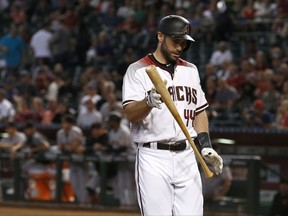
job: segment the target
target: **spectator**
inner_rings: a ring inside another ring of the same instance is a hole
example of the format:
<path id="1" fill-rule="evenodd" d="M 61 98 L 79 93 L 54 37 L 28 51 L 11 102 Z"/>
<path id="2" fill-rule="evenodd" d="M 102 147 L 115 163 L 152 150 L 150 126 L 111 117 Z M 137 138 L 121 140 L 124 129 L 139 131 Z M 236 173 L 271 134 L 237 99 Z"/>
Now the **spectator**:
<path id="1" fill-rule="evenodd" d="M 245 78 L 243 74 L 239 73 L 238 68 L 236 64 L 230 64 L 227 69 L 228 74 L 227 79 L 227 83 L 233 87 L 238 91 L 240 91 L 243 84 L 245 80 Z"/>
<path id="2" fill-rule="evenodd" d="M 86 111 L 87 109 L 85 103 L 86 103 L 88 99 L 92 100 L 93 104 L 95 105 L 101 100 L 101 96 L 97 93 L 97 85 L 94 83 L 89 83 L 84 87 L 84 91 L 85 95 L 81 98 L 79 108 L 79 113 L 82 113 Z"/>
<path id="3" fill-rule="evenodd" d="M 246 126 L 250 127 L 259 128 L 271 128 L 273 120 L 271 115 L 267 110 L 263 101 L 259 99 L 256 99 L 253 103 L 251 109 L 247 109 L 243 111 L 243 118 Z"/>
<path id="4" fill-rule="evenodd" d="M 50 22 L 47 21 L 43 23 L 42 28 L 33 34 L 31 40 L 30 45 L 34 53 L 34 57 L 36 61 L 37 64 L 51 64 L 52 60 L 52 55 L 51 44 L 53 36 L 51 32 L 50 31 Z"/>
<path id="5" fill-rule="evenodd" d="M 279 189 L 278 191 L 273 198 L 273 200 L 270 213 L 269 216 L 286 216 L 288 213 L 288 185 L 287 181 L 282 179 L 280 183 Z"/>
<path id="6" fill-rule="evenodd" d="M 231 35 L 233 27 L 233 22 L 231 17 L 231 13 L 229 9 L 227 7 L 225 1 L 219 1 L 217 5 L 217 10 L 214 16 L 215 16 L 215 20 L 216 24 L 215 29 L 215 40 L 218 41 L 229 40 L 231 37 Z"/>
<path id="7" fill-rule="evenodd" d="M 24 186 L 24 193 L 26 193 L 28 188 L 28 184 L 29 176 L 31 169 L 37 168 L 44 169 L 49 161 L 48 161 L 44 158 L 44 153 L 48 151 L 50 146 L 50 144 L 46 138 L 39 132 L 37 130 L 34 124 L 35 123 L 28 122 L 24 127 L 24 132 L 26 136 L 26 141 L 24 147 L 27 153 L 27 157 L 21 167 Z"/>
<path id="8" fill-rule="evenodd" d="M 5 90 L 6 94 L 6 99 L 10 101 L 11 103 L 15 103 L 14 99 L 14 95 L 17 95 L 18 93 L 16 85 L 17 79 L 15 77 L 11 76 L 9 77 L 5 80 L 5 84 L 3 86 Z"/>
<path id="9" fill-rule="evenodd" d="M 209 104 L 214 104 L 215 100 L 215 96 L 217 91 L 217 80 L 215 76 L 210 76 L 204 81 L 206 81 L 204 87 L 205 85 L 205 96 Z"/>
<path id="10" fill-rule="evenodd" d="M 219 42 L 217 50 L 215 50 L 212 54 L 210 61 L 210 63 L 216 66 L 220 66 L 221 65 L 225 62 L 231 62 L 233 60 L 233 56 L 231 51 L 228 47 L 227 43 L 223 41 Z"/>
<path id="11" fill-rule="evenodd" d="M 43 95 L 44 96 L 47 92 L 49 86 L 53 79 L 52 75 L 49 69 L 46 65 L 45 65 L 38 67 L 35 71 L 36 73 L 34 79 L 35 77 L 35 86 L 36 88 L 39 93 L 39 95 Z"/>
<path id="12" fill-rule="evenodd" d="M 90 136 L 87 137 L 86 143 L 85 148 L 86 146 L 86 154 L 93 155 L 95 154 L 108 153 L 109 148 L 108 141 L 108 130 L 101 125 L 101 123 L 93 123 L 90 128 Z"/>
<path id="13" fill-rule="evenodd" d="M 9 6 L 9 1 L 7 0 L 1 0 L 0 3 L 0 12 L 2 12 L 6 10 Z"/>
<path id="14" fill-rule="evenodd" d="M 78 34 L 76 34 L 76 47 L 78 58 L 77 56 L 80 65 L 83 66 L 85 65 L 86 61 L 86 53 L 88 50 L 91 44 L 90 45 L 91 40 L 91 36 L 88 28 L 86 24 L 87 23 L 79 23 L 78 28 Z M 80 33 L 81 31 L 81 35 Z"/>
<path id="15" fill-rule="evenodd" d="M 58 130 L 57 135 L 57 143 L 58 147 L 64 154 L 73 155 L 82 155 L 85 151 L 84 141 L 84 137 L 82 131 L 79 127 L 75 126 L 75 120 L 72 116 L 68 115 L 63 117 L 62 122 L 62 128 Z M 88 194 L 86 188 L 86 184 L 88 180 L 88 171 L 85 162 L 69 160 L 70 174 L 70 179 L 76 198 L 76 199 L 79 204 L 84 204 L 88 202 Z"/>
<path id="16" fill-rule="evenodd" d="M 37 95 L 37 90 L 35 86 L 32 82 L 32 77 L 28 70 L 21 70 L 20 73 L 20 82 L 17 83 L 16 87 L 17 91 L 21 97 L 22 96 L 26 101 L 31 101 L 31 99 Z"/>
<path id="17" fill-rule="evenodd" d="M 25 23 L 26 21 L 27 15 L 26 17 L 26 12 L 24 8 L 24 5 L 16 1 L 15 1 L 11 8 L 10 12 L 10 16 L 13 21 L 14 24 L 16 25 L 20 25 Z"/>
<path id="18" fill-rule="evenodd" d="M 39 97 L 34 97 L 32 100 L 31 116 L 30 120 L 31 120 L 37 123 L 41 123 L 44 116 L 45 110 L 44 106 L 43 99 Z"/>
<path id="19" fill-rule="evenodd" d="M 269 15 L 269 1 L 265 0 L 256 0 L 253 5 L 253 6 L 255 10 L 255 18 L 257 21 L 261 21 L 259 20 L 264 19 L 268 17 Z"/>
<path id="20" fill-rule="evenodd" d="M 90 135 L 87 137 L 85 146 L 86 148 L 86 155 L 90 155 L 95 156 L 95 154 L 97 155 L 108 154 L 109 152 L 108 139 L 108 130 L 105 128 L 99 123 L 93 123 L 90 128 Z M 97 188 L 99 185 L 99 177 L 98 173 L 100 169 L 100 165 L 99 160 L 92 165 L 95 166 L 94 174 L 91 176 L 89 181 L 86 186 L 87 189 L 90 197 L 91 202 L 98 202 L 99 197 L 98 196 Z M 109 168 L 109 164 L 108 166 L 108 171 L 112 171 Z M 109 172 L 107 176 L 110 176 Z"/>
<path id="21" fill-rule="evenodd" d="M 122 117 L 120 113 L 115 112 L 111 112 L 108 118 L 109 133 L 108 136 L 108 143 L 110 147 L 112 152 L 117 155 L 120 154 L 135 153 L 136 145 L 131 141 L 129 129 L 125 125 L 121 124 Z M 126 166 L 118 166 L 114 167 L 115 171 L 114 175 L 112 179 L 112 184 L 114 195 L 120 202 L 121 205 L 130 205 L 135 204 L 136 197 L 135 196 L 135 190 L 133 182 L 134 171 L 134 167 Z M 109 168 L 113 171 L 113 167 Z"/>
<path id="22" fill-rule="evenodd" d="M 22 60 L 22 55 L 24 51 L 24 42 L 18 34 L 18 30 L 16 26 L 12 24 L 10 28 L 10 32 L 6 35 L 1 38 L 0 41 L 0 51 L 4 53 L 4 57 L 6 65 L 6 67 L 8 71 L 8 75 L 11 75 L 18 76 L 18 70 Z"/>
<path id="23" fill-rule="evenodd" d="M 268 111 L 275 114 L 279 105 L 280 101 L 280 92 L 279 92 L 276 90 L 274 81 L 271 80 L 267 82 L 266 91 L 265 90 L 261 98 L 263 101 Z"/>
<path id="24" fill-rule="evenodd" d="M 274 71 L 271 70 L 271 69 L 267 69 L 264 71 L 259 72 L 256 76 L 256 84 L 257 86 L 255 90 L 255 95 L 260 98 L 263 97 L 264 92 L 266 92 L 268 88 L 269 84 L 269 82 L 272 82 L 274 77 Z"/>
<path id="25" fill-rule="evenodd" d="M 121 102 L 117 100 L 116 95 L 114 93 L 110 93 L 107 97 L 107 101 L 103 103 L 103 105 L 101 107 L 100 112 L 102 115 L 103 119 L 107 119 L 107 118 L 112 111 L 116 111 L 117 112 L 122 113 L 123 109 L 122 107 L 122 103 Z"/>
<path id="26" fill-rule="evenodd" d="M 53 62 L 62 64 L 65 68 L 66 66 L 67 68 L 69 59 L 67 59 L 67 56 L 69 52 L 70 48 L 71 34 L 70 30 L 66 27 L 64 21 L 64 17 L 61 15 L 60 15 L 56 18 L 58 18 L 58 22 L 59 24 L 57 28 L 57 29 L 54 30 L 52 39 L 51 41 L 53 53 Z"/>
<path id="27" fill-rule="evenodd" d="M 96 64 L 99 66 L 105 66 L 109 65 L 111 61 L 111 57 L 113 53 L 113 48 L 111 44 L 111 42 L 108 38 L 108 32 L 106 31 L 101 31 L 98 35 L 96 39 L 94 36 L 92 46 L 93 44 L 92 50 L 94 50 L 94 56 L 92 56 L 91 61 L 91 63 Z"/>
<path id="28" fill-rule="evenodd" d="M 227 116 L 234 110 L 232 110 L 235 103 L 239 96 L 237 90 L 233 87 L 228 84 L 226 80 L 222 78 L 218 80 L 218 87 L 215 95 L 214 102 L 212 105 L 213 109 L 215 109 L 218 113 L 224 115 L 226 118 L 230 116 Z"/>
<path id="29" fill-rule="evenodd" d="M 27 104 L 27 103 L 23 97 L 15 95 L 14 98 L 14 99 L 16 103 L 16 115 L 15 120 L 16 120 L 18 124 L 24 125 L 29 121 L 31 121 L 32 113 L 30 109 Z"/>
<path id="30" fill-rule="evenodd" d="M 109 138 L 108 142 L 112 149 L 112 151 L 116 153 L 127 152 L 135 150 L 135 147 L 130 138 L 130 135 L 129 128 L 121 124 L 122 117 L 120 113 L 115 112 L 111 112 L 109 116 L 107 121 L 109 128 Z"/>
<path id="31" fill-rule="evenodd" d="M 260 72 L 265 70 L 265 68 L 266 70 L 268 66 L 265 53 L 261 50 L 258 50 L 256 54 L 255 61 L 255 68 L 256 72 Z"/>
<path id="32" fill-rule="evenodd" d="M 96 109 L 96 107 L 91 98 L 87 98 L 87 99 L 84 104 L 86 108 L 85 111 L 79 113 L 77 121 L 77 124 L 81 127 L 90 127 L 94 122 L 98 123 L 102 122 L 103 118 L 101 113 Z"/>
<path id="33" fill-rule="evenodd" d="M 253 103 L 256 98 L 254 94 L 256 86 L 252 83 L 253 82 L 247 81 L 243 83 L 241 87 L 241 93 L 239 97 L 235 103 L 235 107 L 238 112 L 239 113 L 240 113 L 245 109 L 249 108 L 252 103 L 253 105 Z"/>
<path id="34" fill-rule="evenodd" d="M 276 117 L 276 128 L 283 129 L 288 129 L 288 99 L 283 100 L 280 104 L 281 105 L 277 108 Z"/>
<path id="35" fill-rule="evenodd" d="M 64 100 L 68 102 L 66 103 L 70 105 L 69 106 L 74 109 L 77 109 L 79 105 L 79 95 L 84 91 L 77 86 L 76 86 L 72 83 L 71 76 L 67 75 L 66 74 L 63 78 L 63 82 L 58 91 L 58 96 L 59 100 Z"/>
<path id="36" fill-rule="evenodd" d="M 242 17 L 245 19 L 254 19 L 256 10 L 255 9 L 253 5 L 254 0 L 253 2 L 253 0 L 248 0 L 246 5 L 244 6 L 242 11 L 241 12 Z"/>
<path id="37" fill-rule="evenodd" d="M 126 19 L 131 15 L 135 15 L 136 11 L 135 13 L 135 2 L 130 0 L 125 0 L 123 5 L 118 8 L 117 12 L 117 16 L 122 18 Z"/>
<path id="38" fill-rule="evenodd" d="M 254 83 L 256 78 L 256 74 L 254 68 L 254 60 L 250 59 L 243 59 L 240 64 L 240 74 L 242 74 L 245 78 L 245 80 L 250 82 Z"/>
<path id="39" fill-rule="evenodd" d="M 1 123 L 3 124 L 7 123 L 9 121 L 13 121 L 15 117 L 16 112 L 14 107 L 12 103 L 4 97 L 6 93 L 4 89 L 0 89 L 0 125 Z"/>
<path id="40" fill-rule="evenodd" d="M 57 111 L 57 107 L 58 103 L 57 100 L 50 98 L 46 101 L 48 101 L 48 108 L 44 110 L 42 118 L 41 124 L 45 125 L 49 125 L 52 124 L 52 121 Z"/>
<path id="41" fill-rule="evenodd" d="M 40 23 L 45 21 L 44 19 L 50 16 L 52 11 L 51 5 L 49 5 L 49 2 L 45 0 L 38 0 L 40 1 L 36 1 L 35 4 L 33 12 L 32 17 L 33 22 Z"/>
<path id="42" fill-rule="evenodd" d="M 92 100 L 93 99 L 87 99 L 85 103 L 86 108 L 84 112 L 80 113 L 79 113 L 77 121 L 77 125 L 84 128 L 86 127 L 90 127 L 93 123 L 101 123 L 102 121 L 102 115 L 96 108 Z"/>
<path id="43" fill-rule="evenodd" d="M 95 67 L 89 66 L 87 67 L 86 67 L 84 72 L 81 76 L 81 84 L 84 88 L 85 94 L 87 93 L 88 95 L 88 87 L 93 87 L 93 84 L 95 88 L 97 84 L 97 83 L 100 78 L 100 71 L 98 71 Z"/>
<path id="44" fill-rule="evenodd" d="M 5 132 L 7 133 L 7 137 L 3 137 L 0 142 L 0 150 L 3 150 L 9 152 L 12 158 L 15 157 L 16 153 L 23 147 L 26 140 L 26 138 L 25 134 L 19 131 L 18 130 L 16 126 L 15 122 L 8 122 L 5 127 Z"/>
<path id="45" fill-rule="evenodd" d="M 102 14 L 102 23 L 108 28 L 106 29 L 112 30 L 116 28 L 123 20 L 124 19 L 118 16 L 117 15 L 117 9 L 116 5 L 112 5 L 107 8 L 107 12 Z"/>
<path id="46" fill-rule="evenodd" d="M 54 77 L 54 81 L 51 82 L 48 86 L 46 98 L 49 99 L 56 100 L 56 102 L 59 98 L 58 97 L 59 90 L 64 83 L 64 81 L 61 75 L 59 74 L 58 76 L 58 74 Z"/>
<path id="47" fill-rule="evenodd" d="M 57 104 L 57 108 L 54 116 L 52 122 L 54 124 L 61 124 L 61 122 L 64 116 L 67 115 L 75 116 L 76 112 L 73 108 L 69 107 L 67 103 L 63 101 L 61 101 Z"/>
<path id="48" fill-rule="evenodd" d="M 79 18 L 76 11 L 76 8 L 73 8 L 71 5 L 70 8 L 69 6 L 65 12 L 63 19 L 64 24 L 69 28 L 67 29 L 75 29 L 77 27 Z"/>

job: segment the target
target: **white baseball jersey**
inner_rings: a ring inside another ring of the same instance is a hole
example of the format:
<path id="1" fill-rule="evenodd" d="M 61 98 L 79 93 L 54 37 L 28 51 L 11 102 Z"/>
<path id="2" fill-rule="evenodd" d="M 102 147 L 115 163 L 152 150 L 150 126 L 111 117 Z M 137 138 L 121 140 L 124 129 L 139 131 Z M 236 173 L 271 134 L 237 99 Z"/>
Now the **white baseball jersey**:
<path id="1" fill-rule="evenodd" d="M 191 136 L 192 137 L 196 137 L 196 133 L 193 127 L 193 123 L 196 113 L 201 111 L 208 107 L 205 95 L 200 85 L 200 80 L 198 71 L 195 65 L 181 59 L 178 60 L 175 68 L 174 75 L 167 71 L 164 65 L 158 63 L 151 54 L 130 65 L 124 77 L 123 86 L 123 106 L 124 106 L 134 101 L 141 101 L 147 96 L 153 85 L 145 70 L 147 66 L 154 64 L 163 80 L 167 80 L 167 88 L 175 104 L 177 109 Z M 164 103 L 161 105 L 163 109 L 152 109 L 149 115 L 142 121 L 131 125 L 131 136 L 134 142 L 140 143 L 160 141 L 168 143 L 186 139 L 185 136 L 174 118 Z"/>
<path id="2" fill-rule="evenodd" d="M 182 131 L 164 103 L 162 103 L 162 109 L 153 108 L 147 117 L 140 122 L 131 124 L 131 136 L 134 142 L 139 142 L 136 161 L 136 171 L 137 197 L 142 216 L 163 215 L 195 215 L 199 216 L 203 215 L 203 199 L 200 175 L 194 153 L 188 144 L 186 150 L 175 152 L 167 150 L 163 150 L 143 147 L 143 143 L 149 142 L 155 147 L 156 142 L 171 143 L 186 139 Z M 125 75 L 123 85 L 123 107 L 134 101 L 141 101 L 147 96 L 153 85 L 145 70 L 151 64 L 155 65 L 162 79 L 167 81 L 167 88 L 183 121 L 186 126 L 192 138 L 197 136 L 193 126 L 196 113 L 205 109 L 208 105 L 200 85 L 199 75 L 196 66 L 181 59 L 178 60 L 176 65 L 162 65 L 154 58 L 152 54 L 149 55 L 130 65 Z"/>

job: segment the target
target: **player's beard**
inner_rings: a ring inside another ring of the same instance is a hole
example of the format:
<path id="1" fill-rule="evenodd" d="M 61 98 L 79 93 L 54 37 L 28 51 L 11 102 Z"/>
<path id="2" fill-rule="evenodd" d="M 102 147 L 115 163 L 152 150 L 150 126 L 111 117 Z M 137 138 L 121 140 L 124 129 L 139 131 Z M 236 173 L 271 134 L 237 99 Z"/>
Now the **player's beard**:
<path id="1" fill-rule="evenodd" d="M 162 53 L 164 57 L 168 64 L 169 63 L 175 64 L 178 59 L 178 58 L 173 57 L 171 53 L 171 51 L 169 51 L 166 40 L 166 38 L 164 38 L 163 43 L 162 43 L 160 48 Z"/>

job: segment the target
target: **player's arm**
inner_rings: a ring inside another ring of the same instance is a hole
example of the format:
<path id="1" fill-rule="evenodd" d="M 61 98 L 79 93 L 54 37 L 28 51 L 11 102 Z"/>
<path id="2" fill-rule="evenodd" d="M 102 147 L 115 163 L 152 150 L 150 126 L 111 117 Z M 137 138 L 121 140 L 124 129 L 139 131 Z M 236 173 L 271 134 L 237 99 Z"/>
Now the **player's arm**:
<path id="1" fill-rule="evenodd" d="M 155 88 L 153 86 L 151 90 L 148 94 L 143 100 L 139 101 L 134 101 L 124 106 L 124 111 L 129 121 L 133 123 L 138 122 L 144 119 L 149 114 L 152 109 L 152 108 L 156 108 L 161 109 L 161 104 L 163 103 L 161 99 L 161 95 L 157 93 Z"/>
<path id="2" fill-rule="evenodd" d="M 154 107 L 160 109 L 162 101 L 161 100 L 161 95 L 157 93 L 155 87 L 149 88 L 143 85 L 143 80 L 146 79 L 142 76 L 147 72 L 139 73 L 135 73 L 135 67 L 130 65 L 128 68 L 126 73 L 123 79 L 123 87 L 122 92 L 123 104 L 122 102 L 124 112 L 126 116 L 131 123 L 135 123 L 141 121 L 146 118 Z"/>
<path id="3" fill-rule="evenodd" d="M 194 124 L 194 129 L 196 130 L 197 134 L 201 133 L 202 132 L 207 132 L 207 134 L 209 130 L 209 126 L 207 114 L 205 110 L 202 111 L 196 114 Z"/>
<path id="4" fill-rule="evenodd" d="M 202 156 L 204 157 L 206 161 L 207 161 L 214 166 L 215 172 L 218 176 L 222 171 L 223 165 L 223 161 L 221 157 L 218 154 L 212 147 L 212 146 L 209 134 L 209 126 L 208 119 L 205 109 L 197 114 L 195 118 L 194 127 L 197 133 L 197 142 L 201 151 Z"/>
<path id="5" fill-rule="evenodd" d="M 144 100 L 131 102 L 130 103 L 124 106 L 124 112 L 131 123 L 139 122 L 140 121 L 147 117 L 147 116 L 153 108 L 156 108 L 161 109 L 161 103 L 163 103 L 161 99 L 161 95 L 157 93 L 155 88 L 153 87 L 149 93 L 148 92 L 148 96 L 143 99 Z"/>
<path id="6" fill-rule="evenodd" d="M 138 122 L 142 120 L 147 117 L 147 116 L 150 112 L 152 109 L 152 107 L 148 106 L 147 101 L 146 103 L 146 98 L 141 101 L 135 101 L 130 103 L 125 106 L 124 107 L 124 112 L 130 122 L 133 123 Z"/>

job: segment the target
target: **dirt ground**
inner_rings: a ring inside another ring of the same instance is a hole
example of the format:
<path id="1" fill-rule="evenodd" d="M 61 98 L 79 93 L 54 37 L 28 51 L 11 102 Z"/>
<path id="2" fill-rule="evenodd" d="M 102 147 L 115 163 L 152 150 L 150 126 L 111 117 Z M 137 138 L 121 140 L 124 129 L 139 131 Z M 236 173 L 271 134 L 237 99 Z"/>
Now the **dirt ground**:
<path id="1" fill-rule="evenodd" d="M 50 206 L 45 207 L 35 206 L 31 207 L 15 205 L 1 206 L 0 204 L 0 216 L 140 216 L 140 213 L 133 211 L 119 210 L 121 211 L 107 209 L 103 210 L 91 209 L 86 209 L 76 208 L 74 207 L 70 209 L 66 207 L 64 208 L 58 207 L 48 207 Z M 206 212 L 205 211 L 204 216 L 246 216 L 242 214 L 231 213 L 229 215 L 228 213 L 210 212 Z"/>
<path id="2" fill-rule="evenodd" d="M 140 216 L 140 214 L 132 212 L 111 212 L 92 210 L 77 210 L 73 209 L 69 210 L 65 209 L 55 209 L 37 208 L 7 207 L 1 207 L 0 205 L 0 215 L 3 216 Z"/>

